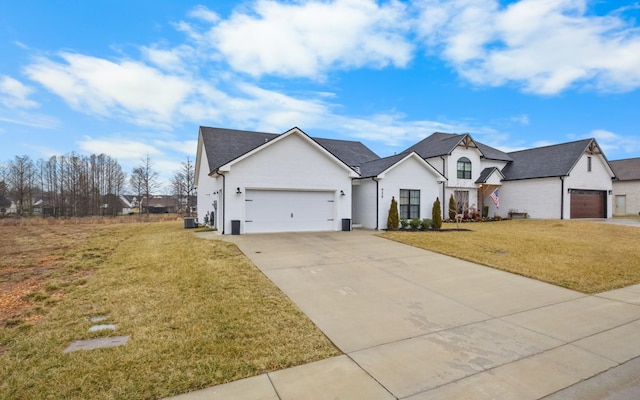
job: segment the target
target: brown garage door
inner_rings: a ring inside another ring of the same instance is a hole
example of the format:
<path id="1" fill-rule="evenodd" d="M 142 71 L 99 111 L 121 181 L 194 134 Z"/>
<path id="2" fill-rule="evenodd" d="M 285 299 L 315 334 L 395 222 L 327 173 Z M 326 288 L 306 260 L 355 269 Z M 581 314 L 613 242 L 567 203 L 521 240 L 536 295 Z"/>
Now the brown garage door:
<path id="1" fill-rule="evenodd" d="M 599 191 L 579 190 L 573 189 L 570 194 L 571 198 L 571 203 L 570 218 L 606 218 L 605 209 L 605 191 Z"/>

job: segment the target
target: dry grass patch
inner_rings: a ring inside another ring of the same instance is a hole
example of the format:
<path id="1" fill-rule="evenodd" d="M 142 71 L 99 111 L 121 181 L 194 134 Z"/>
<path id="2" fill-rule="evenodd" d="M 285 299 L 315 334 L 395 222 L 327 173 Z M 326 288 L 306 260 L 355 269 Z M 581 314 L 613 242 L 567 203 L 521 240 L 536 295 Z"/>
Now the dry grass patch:
<path id="1" fill-rule="evenodd" d="M 640 228 L 586 221 L 513 220 L 491 223 L 472 223 L 463 225 L 472 232 L 387 232 L 381 236 L 418 247 L 529 277 L 585 293 L 592 294 L 640 283 Z M 443 228 L 455 228 L 455 224 L 445 224 Z"/>
<path id="2" fill-rule="evenodd" d="M 339 353 L 323 334 L 264 276 L 230 243 L 195 238 L 179 221 L 141 224 L 127 224 L 95 227 L 85 242 L 71 256 L 79 269 L 85 261 L 93 266 L 83 282 L 63 287 L 64 296 L 49 309 L 44 318 L 30 322 L 26 320 L 0 327 L 0 398 L 44 399 L 49 398 L 85 399 L 153 399 L 185 392 L 333 356 Z M 63 354 L 63 350 L 74 340 L 129 334 L 129 342 L 125 346 Z M 105 323 L 118 325 L 116 331 L 88 332 L 90 316 L 107 316 Z"/>

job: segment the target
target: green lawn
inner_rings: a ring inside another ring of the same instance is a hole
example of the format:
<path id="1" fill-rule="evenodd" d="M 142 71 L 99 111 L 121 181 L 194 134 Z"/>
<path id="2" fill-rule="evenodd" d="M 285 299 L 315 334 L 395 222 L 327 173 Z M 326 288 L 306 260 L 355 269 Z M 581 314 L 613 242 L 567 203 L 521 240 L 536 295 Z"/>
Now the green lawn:
<path id="1" fill-rule="evenodd" d="M 64 251 L 67 266 L 47 275 L 47 282 L 28 297 L 33 304 L 30 309 L 0 325 L 0 399 L 153 399 L 177 394 L 333 356 L 340 353 L 306 316 L 299 310 L 231 244 L 197 238 L 179 222 L 166 222 L 93 226 L 87 239 Z M 74 340 L 129 334 L 129 342 L 125 346 L 63 354 L 63 350 Z M 90 316 L 107 316 L 105 323 L 117 324 L 117 331 L 90 332 Z"/>
<path id="2" fill-rule="evenodd" d="M 386 232 L 381 236 L 418 247 L 529 277 L 585 293 L 596 293 L 640 283 L 640 228 L 588 221 L 566 220 L 510 220 L 512 221 L 465 223 L 460 227 L 472 231 L 426 232 Z M 444 224 L 443 229 L 457 228 L 455 224 Z"/>

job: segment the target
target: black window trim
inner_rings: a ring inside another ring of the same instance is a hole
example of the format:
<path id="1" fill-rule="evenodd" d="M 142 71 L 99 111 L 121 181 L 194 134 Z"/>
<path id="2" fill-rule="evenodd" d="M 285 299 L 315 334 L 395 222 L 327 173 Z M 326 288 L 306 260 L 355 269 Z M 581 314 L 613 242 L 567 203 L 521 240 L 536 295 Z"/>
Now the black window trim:
<path id="1" fill-rule="evenodd" d="M 457 178 L 460 179 L 471 179 L 472 171 L 472 165 L 470 160 L 466 157 L 460 157 L 457 161 Z"/>
<path id="2" fill-rule="evenodd" d="M 421 194 L 419 189 L 400 189 L 399 213 L 400 218 L 410 220 L 414 218 L 420 218 L 420 212 Z M 408 203 L 404 203 L 403 192 L 406 192 Z M 412 203 L 412 199 L 415 200 L 417 199 L 417 203 Z M 417 192 L 417 196 L 415 195 Z"/>

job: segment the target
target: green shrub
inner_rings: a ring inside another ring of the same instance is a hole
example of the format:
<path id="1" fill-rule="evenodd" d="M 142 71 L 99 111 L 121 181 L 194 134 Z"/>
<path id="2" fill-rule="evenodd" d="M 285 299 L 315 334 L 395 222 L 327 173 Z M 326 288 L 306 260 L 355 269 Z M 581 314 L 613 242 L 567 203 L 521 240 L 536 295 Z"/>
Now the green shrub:
<path id="1" fill-rule="evenodd" d="M 388 215 L 387 224 L 387 230 L 392 231 L 394 231 L 398 229 L 399 222 L 398 207 L 397 202 L 393 196 L 391 202 L 391 203 Z"/>
<path id="2" fill-rule="evenodd" d="M 420 226 L 421 220 L 418 218 L 413 218 L 409 223 L 411 227 L 413 230 L 417 230 Z"/>
<path id="3" fill-rule="evenodd" d="M 424 218 L 421 223 L 421 227 L 423 230 L 427 230 L 431 228 L 432 224 L 432 220 L 427 218 Z"/>
<path id="4" fill-rule="evenodd" d="M 407 228 L 408 224 L 409 226 L 409 221 L 405 218 L 401 218 L 400 221 L 400 225 L 403 229 Z"/>
<path id="5" fill-rule="evenodd" d="M 448 213 L 449 217 L 450 220 L 454 220 L 457 213 L 457 207 L 453 194 L 451 194 L 449 201 L 449 209 Z"/>
<path id="6" fill-rule="evenodd" d="M 441 204 L 439 198 L 436 198 L 436 199 L 433 205 L 432 212 L 432 226 L 434 230 L 438 230 L 440 229 L 442 225 L 442 221 Z"/>
<path id="7" fill-rule="evenodd" d="M 490 207 L 486 205 L 484 206 L 483 207 L 483 214 L 482 216 L 486 218 L 488 218 L 489 208 Z"/>

